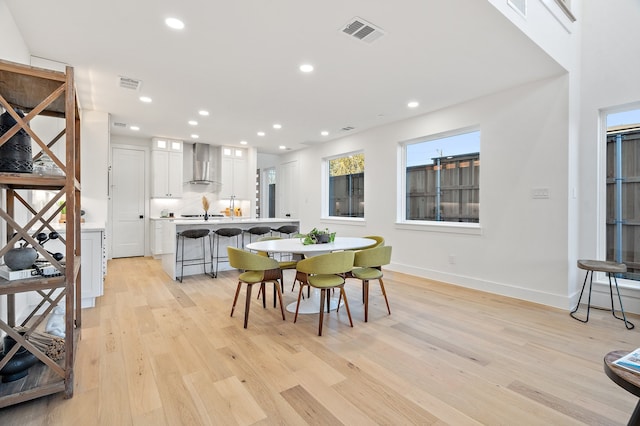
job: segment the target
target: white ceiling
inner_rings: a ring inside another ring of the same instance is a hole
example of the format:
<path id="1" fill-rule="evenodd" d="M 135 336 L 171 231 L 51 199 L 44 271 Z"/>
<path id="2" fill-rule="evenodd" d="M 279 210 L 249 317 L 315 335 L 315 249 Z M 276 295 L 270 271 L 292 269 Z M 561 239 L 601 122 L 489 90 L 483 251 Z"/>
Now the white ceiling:
<path id="1" fill-rule="evenodd" d="M 202 1 L 134 0 L 89 1 L 85 0 L 5 0 L 32 55 L 74 66 L 81 108 L 110 112 L 112 121 L 140 126 L 140 131 L 112 127 L 112 134 L 146 137 L 158 136 L 196 142 L 190 135 L 197 132 L 200 142 L 237 145 L 243 139 L 260 152 L 277 153 L 279 144 L 294 150 L 376 126 L 403 119 L 562 72 L 561 67 L 524 36 L 487 1 L 475 0 L 267 0 Z M 386 34 L 371 44 L 351 38 L 339 30 L 356 15 L 381 28 Z M 118 87 L 119 75 L 143 80 L 141 92 Z M 187 27 L 183 31 L 170 30 L 163 22 L 169 15 L 183 20 Z M 304 75 L 297 69 L 301 63 L 312 63 L 316 71 Z M 147 94 L 154 102 L 144 105 L 137 98 Z M 199 108 L 210 110 L 210 117 L 198 117 Z M 421 102 L 417 109 L 406 108 L 409 100 Z M 186 122 L 195 118 L 199 123 L 195 128 Z M 322 129 L 331 132 L 327 138 L 320 135 Z M 280 131 L 272 128 L 274 123 L 282 124 Z M 261 130 L 267 133 L 263 138 L 255 134 Z M 350 131 L 340 130 L 348 126 L 356 128 Z"/>

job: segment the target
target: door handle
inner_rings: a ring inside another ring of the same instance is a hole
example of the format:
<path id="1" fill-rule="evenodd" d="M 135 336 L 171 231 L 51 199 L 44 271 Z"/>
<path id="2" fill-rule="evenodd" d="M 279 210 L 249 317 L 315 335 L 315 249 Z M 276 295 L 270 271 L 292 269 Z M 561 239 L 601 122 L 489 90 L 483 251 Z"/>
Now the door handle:
<path id="1" fill-rule="evenodd" d="M 143 219 L 145 217 L 143 215 L 139 215 L 139 219 Z"/>

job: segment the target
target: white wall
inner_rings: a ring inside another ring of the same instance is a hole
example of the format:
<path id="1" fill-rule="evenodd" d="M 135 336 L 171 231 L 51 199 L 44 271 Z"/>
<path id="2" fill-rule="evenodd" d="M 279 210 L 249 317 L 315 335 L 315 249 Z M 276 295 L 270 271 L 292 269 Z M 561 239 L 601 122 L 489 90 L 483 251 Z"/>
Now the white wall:
<path id="1" fill-rule="evenodd" d="M 531 84 L 411 119 L 363 132 L 285 156 L 280 161 L 299 160 L 299 182 L 304 191 L 298 196 L 302 230 L 316 226 L 329 227 L 340 235 L 382 235 L 394 249 L 391 269 L 564 308 L 569 306 L 567 291 L 568 263 L 567 165 L 568 161 L 568 94 L 569 80 L 566 75 Z M 428 230 L 396 224 L 398 143 L 423 136 L 476 125 L 481 129 L 480 215 L 481 236 Z M 321 158 L 357 150 L 365 150 L 365 221 L 358 223 L 321 219 Z M 550 199 L 531 199 L 531 189 L 540 187 L 549 188 Z M 455 264 L 449 264 L 449 256 L 455 256 Z"/>
<path id="2" fill-rule="evenodd" d="M 497 9 L 550 56 L 567 70 L 574 70 L 578 64 L 575 62 L 574 51 L 575 37 L 571 36 L 579 30 L 580 23 L 572 21 L 554 0 L 526 0 L 526 16 L 522 16 L 516 9 L 510 6 L 507 0 L 487 0 Z M 573 15 L 578 18 L 580 13 L 580 2 L 573 0 L 571 10 Z"/>
<path id="3" fill-rule="evenodd" d="M 12 15 L 6 5 L 4 0 L 0 0 L 0 59 L 16 62 L 24 64 L 29 64 L 30 54 L 27 46 L 19 30 L 16 25 Z"/>
<path id="4" fill-rule="evenodd" d="M 81 207 L 85 212 L 84 218 L 88 222 L 106 224 L 108 219 L 108 169 L 110 154 L 110 141 L 109 114 L 104 112 L 86 110 L 82 111 L 81 122 L 81 182 L 82 186 Z"/>
<path id="5" fill-rule="evenodd" d="M 579 248 L 578 257 L 592 259 L 605 259 L 604 201 L 606 197 L 604 182 L 605 169 L 604 136 L 605 129 L 599 125 L 600 111 L 622 105 L 636 103 L 636 107 L 640 108 L 640 89 L 638 43 L 640 39 L 640 2 L 633 0 L 620 0 L 615 2 L 615 8 L 609 2 L 585 1 L 582 6 L 583 17 L 582 66 L 579 159 L 579 207 L 580 215 Z M 640 303 L 637 282 L 625 283 L 621 281 L 626 297 L 624 301 L 625 310 L 640 312 Z M 607 307 L 608 285 L 597 288 L 603 297 L 599 299 Z"/>
<path id="6" fill-rule="evenodd" d="M 12 16 L 3 0 L 0 0 L 0 59 L 26 64 L 29 63 L 30 54 L 22 36 L 15 23 Z M 18 293 L 15 298 L 15 304 L 16 312 L 22 312 L 27 305 L 27 293 Z M 6 319 L 6 297 L 0 298 L 0 318 Z M 4 229 L 0 233 L 1 240 L 5 242 Z M 5 198 L 3 190 L 1 195 L 3 207 Z"/>

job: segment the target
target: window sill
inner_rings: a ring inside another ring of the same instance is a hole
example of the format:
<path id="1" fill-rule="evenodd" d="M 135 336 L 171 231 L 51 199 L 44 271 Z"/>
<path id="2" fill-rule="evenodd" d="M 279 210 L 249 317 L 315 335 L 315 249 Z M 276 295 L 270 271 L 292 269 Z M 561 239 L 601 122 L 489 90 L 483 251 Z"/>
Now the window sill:
<path id="1" fill-rule="evenodd" d="M 357 225 L 364 226 L 366 223 L 365 218 L 340 217 L 322 217 L 320 220 L 321 223 L 347 224 Z"/>
<path id="2" fill-rule="evenodd" d="M 466 223 L 446 222 L 424 221 L 413 221 L 409 222 L 396 222 L 396 228 L 405 230 L 429 232 L 436 232 L 460 234 L 473 235 L 482 235 L 482 229 L 479 223 Z"/>

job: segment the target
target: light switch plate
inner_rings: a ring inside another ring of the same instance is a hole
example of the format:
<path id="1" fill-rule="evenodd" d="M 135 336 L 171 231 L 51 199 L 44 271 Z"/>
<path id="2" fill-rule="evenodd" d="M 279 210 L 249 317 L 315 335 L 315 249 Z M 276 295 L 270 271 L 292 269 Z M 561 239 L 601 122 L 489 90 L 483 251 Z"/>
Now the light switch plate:
<path id="1" fill-rule="evenodd" d="M 550 198 L 549 193 L 549 188 L 539 187 L 541 188 L 532 188 L 531 193 L 531 197 L 534 199 L 548 199 Z"/>

